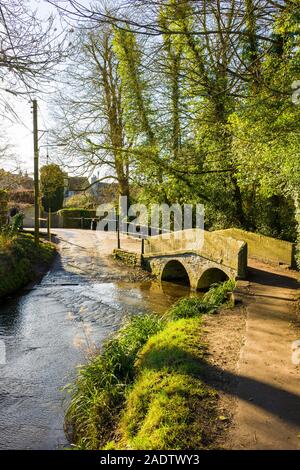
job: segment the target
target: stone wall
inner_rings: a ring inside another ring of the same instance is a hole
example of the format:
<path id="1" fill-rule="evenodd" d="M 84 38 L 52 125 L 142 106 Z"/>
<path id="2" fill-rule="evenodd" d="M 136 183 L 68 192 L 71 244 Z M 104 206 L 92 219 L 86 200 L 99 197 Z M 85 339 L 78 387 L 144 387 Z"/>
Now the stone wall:
<path id="1" fill-rule="evenodd" d="M 128 265 L 133 266 L 141 266 L 141 255 L 136 253 L 131 252 L 120 249 L 114 249 L 113 252 L 113 257 L 118 260 L 119 260 Z"/>
<path id="2" fill-rule="evenodd" d="M 177 261 L 182 264 L 188 274 L 190 286 L 192 290 L 196 290 L 198 288 L 206 288 L 213 283 L 221 280 L 221 277 L 236 278 L 237 276 L 237 270 L 223 265 L 223 266 L 218 263 L 202 257 L 195 253 L 184 253 L 186 254 L 153 256 L 145 255 L 143 258 L 144 267 L 153 273 L 160 280 L 167 264 L 171 261 Z M 205 278 L 207 285 L 201 284 L 201 280 L 206 272 Z"/>
<path id="3" fill-rule="evenodd" d="M 24 217 L 23 222 L 23 226 L 26 228 L 34 228 L 34 217 L 35 209 L 33 205 L 29 205 L 31 206 L 28 206 L 23 209 Z"/>
<path id="4" fill-rule="evenodd" d="M 59 211 L 55 213 L 51 213 L 51 228 L 77 228 L 90 229 L 91 222 L 91 218 L 95 217 L 96 211 L 94 210 L 83 210 L 65 210 Z M 24 228 L 34 228 L 34 206 L 27 206 L 23 211 L 25 215 L 24 222 Z M 43 208 L 40 208 L 40 215 L 41 219 L 47 219 L 48 213 L 43 210 Z M 40 228 L 47 228 L 47 220 L 40 220 Z"/>
<path id="5" fill-rule="evenodd" d="M 228 236 L 237 240 L 241 240 L 247 243 L 249 256 L 261 259 L 267 261 L 275 262 L 281 264 L 285 264 L 291 267 L 295 267 L 295 244 L 285 241 L 269 237 L 235 228 L 221 230 L 214 233 L 224 236 Z"/>

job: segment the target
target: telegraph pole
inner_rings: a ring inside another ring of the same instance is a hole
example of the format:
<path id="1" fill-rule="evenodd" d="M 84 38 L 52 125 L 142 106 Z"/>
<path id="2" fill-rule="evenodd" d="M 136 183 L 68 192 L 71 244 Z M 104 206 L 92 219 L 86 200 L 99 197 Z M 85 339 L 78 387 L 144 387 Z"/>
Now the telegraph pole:
<path id="1" fill-rule="evenodd" d="M 38 247 L 39 243 L 39 185 L 39 159 L 38 136 L 38 128 L 37 105 L 37 101 L 35 98 L 32 102 L 33 116 L 33 131 L 34 153 L 34 207 L 35 205 L 34 230 L 35 243 Z"/>

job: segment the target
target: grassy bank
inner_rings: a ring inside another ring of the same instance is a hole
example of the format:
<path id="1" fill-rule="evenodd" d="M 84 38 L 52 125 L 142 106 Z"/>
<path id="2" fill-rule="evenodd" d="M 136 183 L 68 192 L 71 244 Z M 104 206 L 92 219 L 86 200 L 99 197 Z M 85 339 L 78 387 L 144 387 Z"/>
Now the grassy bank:
<path id="1" fill-rule="evenodd" d="M 54 246 L 47 242 L 41 241 L 38 249 L 35 245 L 33 235 L 20 232 L 12 235 L 8 235 L 4 233 L 0 233 L 0 298 L 13 293 L 35 279 L 42 268 L 49 264 L 53 258 L 55 251 Z"/>
<path id="2" fill-rule="evenodd" d="M 220 424 L 218 414 L 218 395 L 205 381 L 205 373 L 207 348 L 203 341 L 203 314 L 212 312 L 222 305 L 228 304 L 228 292 L 232 291 L 234 284 L 231 280 L 210 289 L 202 300 L 196 297 L 182 299 L 169 310 L 162 318 L 152 315 L 136 316 L 127 321 L 118 333 L 105 343 L 100 353 L 92 358 L 89 363 L 80 369 L 76 382 L 69 387 L 71 402 L 66 415 L 66 427 L 75 446 L 81 449 L 190 449 L 212 448 L 214 444 L 214 437 Z"/>

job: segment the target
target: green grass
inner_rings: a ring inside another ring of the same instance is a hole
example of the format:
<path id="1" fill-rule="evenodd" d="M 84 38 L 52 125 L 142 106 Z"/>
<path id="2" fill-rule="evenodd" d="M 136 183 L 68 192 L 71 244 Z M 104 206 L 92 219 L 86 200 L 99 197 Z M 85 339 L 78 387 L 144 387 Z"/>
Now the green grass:
<path id="1" fill-rule="evenodd" d="M 35 279 L 37 266 L 42 265 L 49 264 L 53 258 L 55 250 L 54 246 L 47 242 L 41 242 L 38 248 L 35 246 L 33 234 L 18 233 L 12 235 L 1 233 L 0 238 L 0 297 L 11 294 Z"/>
<path id="2" fill-rule="evenodd" d="M 201 378 L 205 364 L 206 347 L 201 340 L 202 332 L 202 317 L 197 316 L 192 318 L 170 321 L 162 331 L 151 337 L 139 353 L 136 360 L 137 378 L 127 396 L 125 409 L 121 416 L 118 433 L 119 437 L 115 443 L 115 448 L 146 449 L 198 449 L 205 448 L 212 443 L 212 431 L 215 425 L 216 417 L 216 392 L 203 382 Z"/>
<path id="3" fill-rule="evenodd" d="M 215 309 L 215 307 L 203 301 L 197 297 L 187 297 L 181 299 L 172 306 L 167 313 L 167 316 L 172 319 L 187 318 L 191 318 L 202 314 L 207 313 Z"/>
<path id="4" fill-rule="evenodd" d="M 80 369 L 75 384 L 68 387 L 72 399 L 66 417 L 67 427 L 78 447 L 82 449 L 96 449 L 102 446 L 111 437 L 112 425 L 116 418 L 124 401 L 126 389 L 133 381 L 135 374 L 134 364 L 137 353 L 152 335 L 158 332 L 163 326 L 163 322 L 157 317 L 153 315 L 135 316 L 123 326 L 116 336 L 105 343 L 100 354 L 96 356 L 85 366 Z"/>
<path id="5" fill-rule="evenodd" d="M 203 313 L 214 311 L 224 300 L 224 305 L 228 305 L 227 293 L 235 286 L 231 281 L 225 284 L 214 286 L 203 300 L 196 297 L 182 299 L 167 312 L 162 319 L 152 315 L 133 317 L 120 331 L 117 335 L 105 343 L 100 353 L 80 369 L 76 382 L 68 389 L 71 393 L 71 402 L 66 417 L 66 423 L 72 431 L 72 441 L 79 449 L 199 449 L 212 447 L 217 426 L 217 393 L 205 383 L 204 376 L 207 348 L 202 339 Z"/>
<path id="6" fill-rule="evenodd" d="M 168 312 L 168 315 L 173 319 L 184 318 L 188 318 L 207 313 L 211 313 L 221 306 L 231 306 L 231 302 L 228 298 L 228 293 L 232 292 L 235 286 L 235 281 L 231 279 L 219 284 L 213 284 L 207 293 L 202 298 L 194 297 L 184 298 L 175 303 Z"/>
<path id="7" fill-rule="evenodd" d="M 198 378 L 186 373 L 180 373 L 180 369 L 171 373 L 163 369 L 160 372 L 146 369 L 142 372 L 127 399 L 125 411 L 121 419 L 119 440 L 109 443 L 106 448 L 144 450 L 176 450 L 203 449 L 212 444 L 211 432 L 216 418 L 216 393 L 208 387 Z"/>
<path id="8" fill-rule="evenodd" d="M 219 284 L 213 284 L 207 293 L 204 295 L 203 300 L 204 302 L 213 306 L 217 307 L 224 304 L 229 304 L 230 307 L 230 301 L 228 298 L 228 293 L 232 292 L 235 286 L 235 281 L 232 279 L 231 279 Z"/>

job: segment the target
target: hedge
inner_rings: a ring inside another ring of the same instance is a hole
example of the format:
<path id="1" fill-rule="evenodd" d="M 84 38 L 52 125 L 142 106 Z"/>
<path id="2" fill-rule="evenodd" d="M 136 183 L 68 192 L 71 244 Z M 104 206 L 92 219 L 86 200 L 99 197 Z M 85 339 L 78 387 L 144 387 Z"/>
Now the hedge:
<path id="1" fill-rule="evenodd" d="M 6 223 L 8 210 L 8 196 L 7 191 L 0 189 L 0 227 L 4 225 Z"/>
<path id="2" fill-rule="evenodd" d="M 96 210 L 92 209 L 68 208 L 64 208 L 57 212 L 63 219 L 63 228 L 90 228 L 91 220 L 92 218 L 96 217 Z"/>

